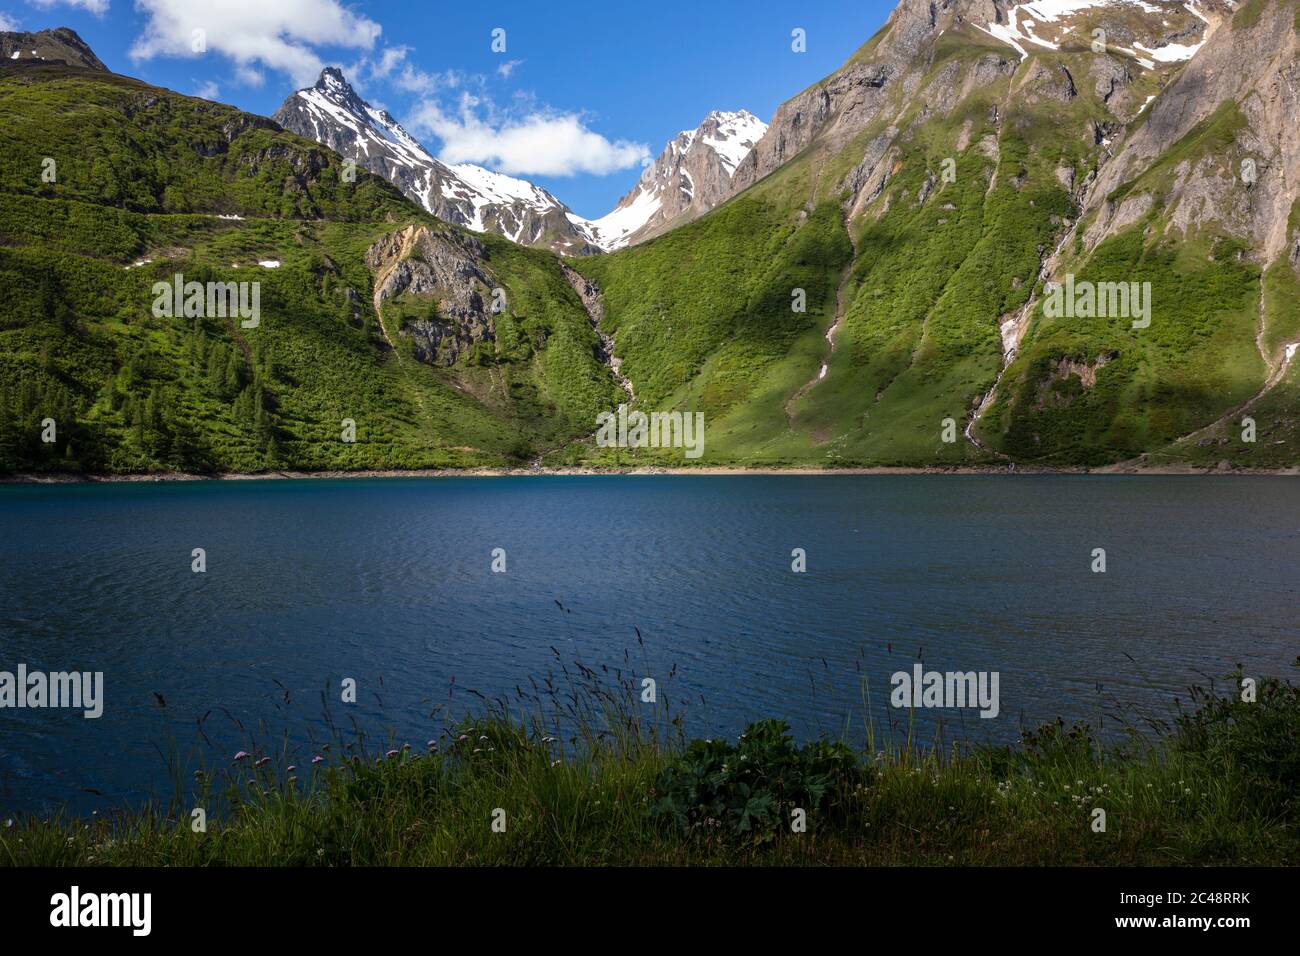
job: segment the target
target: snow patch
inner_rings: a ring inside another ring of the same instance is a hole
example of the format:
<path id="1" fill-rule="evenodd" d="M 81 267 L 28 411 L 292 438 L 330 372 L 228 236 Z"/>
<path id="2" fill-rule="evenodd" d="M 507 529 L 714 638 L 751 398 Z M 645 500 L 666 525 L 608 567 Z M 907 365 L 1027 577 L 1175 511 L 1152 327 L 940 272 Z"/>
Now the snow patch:
<path id="1" fill-rule="evenodd" d="M 732 112 L 715 111 L 709 116 L 717 122 L 717 137 L 706 135 L 700 140 L 717 154 L 730 177 L 739 164 L 763 136 L 768 125 L 748 111 L 742 110 Z M 694 130 L 689 135 L 694 136 Z"/>
<path id="2" fill-rule="evenodd" d="M 1036 35 L 1036 25 L 1058 22 L 1061 18 L 1071 16 L 1087 9 L 1112 5 L 1127 5 L 1136 7 L 1147 13 L 1162 13 L 1162 8 L 1141 0 L 1032 0 L 1013 7 L 1007 12 L 1007 24 L 989 23 L 986 27 L 973 22 L 976 28 L 1015 49 L 1024 61 L 1029 55 L 1023 44 L 1033 44 L 1052 50 L 1059 50 L 1059 38 L 1072 30 L 1067 26 L 1060 30 L 1057 41 Z M 1154 69 L 1156 60 L 1163 62 L 1180 62 L 1190 58 L 1203 45 L 1199 43 L 1194 45 L 1167 44 L 1154 51 L 1137 44 L 1150 58 L 1141 55 L 1135 51 L 1120 47 L 1111 47 L 1131 56 L 1147 69 Z M 1203 20 L 1203 16 L 1189 5 L 1188 10 Z"/>
<path id="3" fill-rule="evenodd" d="M 613 250 L 627 245 L 629 236 L 645 226 L 662 206 L 660 198 L 640 184 L 631 203 L 617 208 L 605 216 L 595 220 L 585 220 L 570 214 L 569 220 L 588 233 L 594 243 L 608 250 Z"/>
<path id="4" fill-rule="evenodd" d="M 1193 44 L 1181 44 L 1171 43 L 1152 50 L 1141 43 L 1134 44 L 1137 49 L 1149 54 L 1156 60 L 1162 62 L 1181 62 L 1189 59 L 1203 46 L 1205 41 Z"/>

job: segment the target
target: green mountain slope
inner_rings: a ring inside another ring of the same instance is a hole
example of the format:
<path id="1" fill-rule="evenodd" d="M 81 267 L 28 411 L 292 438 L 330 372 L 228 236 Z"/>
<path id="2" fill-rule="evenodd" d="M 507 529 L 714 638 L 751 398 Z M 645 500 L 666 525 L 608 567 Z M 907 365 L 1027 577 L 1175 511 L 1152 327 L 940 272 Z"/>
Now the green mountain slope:
<path id="1" fill-rule="evenodd" d="M 1288 296 L 1300 274 L 1300 230 L 1287 217 L 1300 183 L 1300 149 L 1284 118 L 1296 114 L 1294 5 L 1267 0 L 1229 20 L 1200 21 L 1181 5 L 1140 6 L 1101 2 L 1072 18 L 1054 50 L 1024 41 L 1024 56 L 982 26 L 1008 23 L 1008 4 L 987 0 L 927 4 L 904 0 L 888 24 L 837 73 L 782 105 L 767 136 L 747 159 L 752 186 L 713 213 L 665 237 L 612 255 L 572 263 L 603 288 L 607 323 L 642 407 L 703 410 L 708 425 L 704 463 L 936 466 L 1023 463 L 1056 466 L 1099 466 L 1145 459 L 1151 464 L 1206 463 L 1182 439 L 1245 407 L 1270 420 L 1273 445 L 1241 444 L 1217 458 L 1264 467 L 1300 466 L 1300 450 L 1283 423 L 1296 412 L 1285 365 L 1300 335 Z M 1049 316 L 1044 302 L 1069 277 L 1082 283 L 1150 283 L 1150 325 L 1134 328 L 1141 314 Z M 1150 61 L 1130 50 L 1176 29 L 1200 31 L 1205 44 L 1190 63 Z M 591 461 L 670 461 L 674 454 L 590 448 Z M 1116 38 L 1099 53 L 1089 41 L 1098 28 Z M 795 288 L 807 291 L 807 314 L 790 308 Z M 1247 184 L 1240 173 L 1249 158 L 1258 176 Z"/>
<path id="2" fill-rule="evenodd" d="M 1300 467 L 1300 390 L 1294 358 L 1300 348 L 1300 95 L 1295 79 L 1300 27 L 1293 0 L 1175 2 L 1092 0 L 1051 18 L 1003 0 L 903 0 L 887 24 L 838 71 L 780 106 L 767 133 L 734 172 L 737 195 L 701 219 L 617 254 L 568 260 L 440 223 L 363 169 L 350 179 L 339 156 L 264 119 L 99 71 L 21 61 L 0 66 L 0 116 L 11 161 L 0 168 L 0 470 L 125 472 L 501 466 L 515 464 L 817 466 Z M 630 399 L 633 411 L 702 413 L 707 437 L 698 459 L 677 448 L 599 447 L 597 417 Z M 154 287 L 179 275 L 198 283 L 259 282 L 262 321 L 249 328 L 236 317 L 153 314 Z M 1088 296 L 1058 310 L 1065 289 Z"/>
<path id="3" fill-rule="evenodd" d="M 597 354 L 598 336 L 554 257 L 487 236 L 471 240 L 408 203 L 389 184 L 360 170 L 350 182 L 339 156 L 255 116 L 117 76 L 64 66 L 17 64 L 0 68 L 0 114 L 8 162 L 0 166 L 0 471 L 257 471 L 279 468 L 399 468 L 514 464 L 591 431 L 595 416 L 622 394 Z M 155 282 L 172 283 L 179 272 L 185 281 L 260 283 L 260 322 L 247 328 L 237 316 L 154 316 Z M 468 293 L 459 273 L 434 274 L 423 258 L 451 251 L 459 268 L 472 269 L 502 294 L 498 312 L 473 299 L 481 315 L 455 308 Z M 423 278 L 385 298 L 374 295 L 380 273 Z M 474 347 L 423 354 L 419 342 L 460 343 L 476 321 Z M 421 230 L 423 244 L 384 258 L 403 229 Z M 347 419 L 355 423 L 355 441 L 343 441 Z"/>

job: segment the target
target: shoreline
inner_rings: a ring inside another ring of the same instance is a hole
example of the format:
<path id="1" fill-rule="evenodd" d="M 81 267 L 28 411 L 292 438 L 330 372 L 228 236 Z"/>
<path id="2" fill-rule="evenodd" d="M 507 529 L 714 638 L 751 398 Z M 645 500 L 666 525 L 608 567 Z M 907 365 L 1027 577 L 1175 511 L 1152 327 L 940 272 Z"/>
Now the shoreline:
<path id="1" fill-rule="evenodd" d="M 847 476 L 930 475 L 965 476 L 1068 476 L 1091 475 L 1130 476 L 1257 476 L 1285 477 L 1300 476 L 1300 466 L 1279 469 L 1199 468 L 1190 465 L 1138 466 L 1128 464 L 1096 467 L 918 466 L 864 466 L 843 468 L 710 466 L 679 468 L 648 466 L 618 468 L 593 466 L 534 468 L 397 469 L 296 471 L 291 470 L 257 473 L 223 473 L 207 474 L 176 472 L 142 473 L 23 473 L 0 476 L 0 484 L 75 484 L 157 482 L 291 480 L 314 479 L 430 478 L 447 478 L 653 476 Z"/>

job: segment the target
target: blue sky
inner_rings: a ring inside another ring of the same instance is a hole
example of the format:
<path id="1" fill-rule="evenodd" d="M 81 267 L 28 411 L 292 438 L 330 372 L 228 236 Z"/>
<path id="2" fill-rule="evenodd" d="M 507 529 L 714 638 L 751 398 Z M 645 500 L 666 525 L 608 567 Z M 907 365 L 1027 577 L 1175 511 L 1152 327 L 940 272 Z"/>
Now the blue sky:
<path id="1" fill-rule="evenodd" d="M 345 0 L 0 0 L 0 26 L 30 30 L 63 25 L 76 29 L 111 69 L 186 93 L 205 95 L 255 113 L 271 114 L 293 89 L 311 83 L 322 65 L 340 65 L 365 99 L 386 107 L 430 149 L 450 161 L 470 161 L 541 183 L 583 216 L 601 216 L 633 185 L 647 156 L 654 157 L 678 130 L 695 126 L 711 109 L 748 109 L 767 121 L 781 101 L 833 71 L 884 23 L 895 0 L 664 0 L 660 3 L 503 1 L 349 2 Z M 806 52 L 794 53 L 790 34 L 796 27 L 806 31 Z M 193 52 L 195 30 L 203 30 L 203 53 Z"/>

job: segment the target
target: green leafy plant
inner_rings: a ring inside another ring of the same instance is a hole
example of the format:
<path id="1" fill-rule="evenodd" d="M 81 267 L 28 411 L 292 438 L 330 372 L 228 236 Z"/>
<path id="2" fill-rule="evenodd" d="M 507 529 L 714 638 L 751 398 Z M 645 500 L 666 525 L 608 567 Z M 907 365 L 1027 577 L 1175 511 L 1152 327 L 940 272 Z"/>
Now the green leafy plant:
<path id="1" fill-rule="evenodd" d="M 869 771 L 846 744 L 821 740 L 795 747 L 786 721 L 769 719 L 749 725 L 735 745 L 719 740 L 693 740 L 677 760 L 660 776 L 655 789 L 655 800 L 649 811 L 652 817 L 669 820 L 686 832 L 718 830 L 727 835 L 762 843 L 770 840 L 791 821 L 791 813 L 798 807 L 810 816 L 844 816 L 848 795 L 869 781 Z"/>
<path id="2" fill-rule="evenodd" d="M 1241 693 L 1218 696 L 1198 688 L 1193 688 L 1193 702 L 1198 705 L 1195 711 L 1179 716 L 1176 727 L 1176 744 L 1180 750 L 1203 760 L 1211 766 L 1240 776 L 1258 804 L 1289 816 L 1300 814 L 1300 687 L 1275 678 L 1258 680 L 1253 700 L 1243 700 Z M 1235 674 L 1235 687 L 1242 687 L 1243 674 Z"/>

